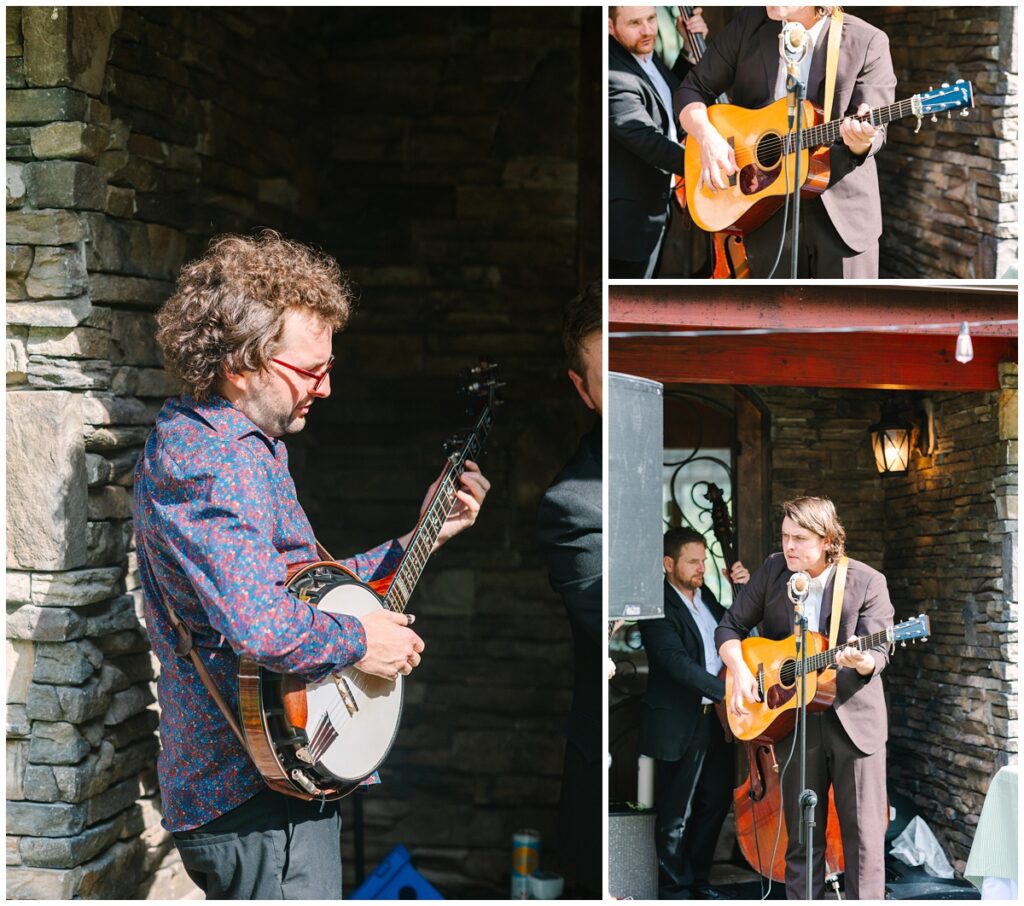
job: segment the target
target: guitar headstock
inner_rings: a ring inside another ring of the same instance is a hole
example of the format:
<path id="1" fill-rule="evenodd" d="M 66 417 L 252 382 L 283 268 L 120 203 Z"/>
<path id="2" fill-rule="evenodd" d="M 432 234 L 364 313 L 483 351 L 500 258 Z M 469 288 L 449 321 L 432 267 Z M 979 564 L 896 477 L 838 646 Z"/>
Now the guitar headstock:
<path id="1" fill-rule="evenodd" d="M 912 104 L 916 109 L 912 111 L 919 117 L 928 114 L 950 111 L 954 109 L 963 109 L 962 115 L 966 115 L 966 109 L 974 106 L 973 93 L 973 87 L 970 81 L 959 79 L 952 85 L 946 83 L 937 89 L 931 89 L 912 98 Z"/>
<path id="2" fill-rule="evenodd" d="M 900 642 L 905 648 L 906 642 L 920 638 L 926 641 L 930 635 L 930 620 L 928 616 L 921 614 L 916 617 L 905 621 L 892 627 L 891 642 Z"/>

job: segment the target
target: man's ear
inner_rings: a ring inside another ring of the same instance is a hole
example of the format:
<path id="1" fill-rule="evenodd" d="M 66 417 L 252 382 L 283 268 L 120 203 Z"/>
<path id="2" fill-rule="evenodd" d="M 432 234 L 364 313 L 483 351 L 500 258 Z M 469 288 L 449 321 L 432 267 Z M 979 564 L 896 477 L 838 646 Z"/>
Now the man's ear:
<path id="1" fill-rule="evenodd" d="M 573 370 L 569 368 L 568 375 L 583 401 L 591 410 L 597 410 L 594 402 L 587 391 L 585 382 L 583 378 Z"/>
<path id="2" fill-rule="evenodd" d="M 673 558 L 667 555 L 663 557 L 663 567 L 666 574 L 671 573 L 674 562 Z"/>

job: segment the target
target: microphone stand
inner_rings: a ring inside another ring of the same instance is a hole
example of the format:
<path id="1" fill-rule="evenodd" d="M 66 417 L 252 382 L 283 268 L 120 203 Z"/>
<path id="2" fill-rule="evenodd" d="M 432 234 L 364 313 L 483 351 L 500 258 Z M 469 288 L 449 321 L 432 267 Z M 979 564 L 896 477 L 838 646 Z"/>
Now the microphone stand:
<path id="1" fill-rule="evenodd" d="M 787 64 L 787 93 L 795 97 L 795 168 L 793 194 L 791 245 L 791 279 L 797 279 L 800 229 L 801 166 L 803 138 L 803 102 L 806 97 L 806 84 L 799 79 L 799 72 L 797 61 L 791 59 Z M 790 113 L 788 126 L 791 131 L 794 126 L 793 117 Z M 793 134 L 792 130 L 787 136 Z"/>
<path id="2" fill-rule="evenodd" d="M 805 845 L 806 898 L 809 902 L 813 897 L 813 829 L 816 823 L 814 813 L 818 803 L 817 793 L 806 786 L 806 693 L 807 641 L 806 637 L 808 624 L 803 605 L 809 592 L 798 593 L 791 590 L 790 596 L 795 608 L 795 620 L 796 628 L 795 639 L 799 679 L 798 708 L 798 728 L 800 749 L 799 766 L 801 791 L 798 802 L 801 812 L 798 843 Z"/>

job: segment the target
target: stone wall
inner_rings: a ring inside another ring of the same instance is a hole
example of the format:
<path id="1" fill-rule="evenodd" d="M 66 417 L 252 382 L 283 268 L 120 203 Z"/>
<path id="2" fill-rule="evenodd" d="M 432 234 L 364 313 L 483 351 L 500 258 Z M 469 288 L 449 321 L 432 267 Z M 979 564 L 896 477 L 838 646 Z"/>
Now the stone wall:
<path id="1" fill-rule="evenodd" d="M 884 543 L 879 527 L 883 514 L 884 490 L 873 461 L 868 434 L 868 426 L 877 421 L 883 396 L 879 391 L 811 388 L 757 388 L 771 412 L 771 502 L 776 508 L 786 500 L 801 495 L 827 496 L 833 500 L 847 533 L 847 546 L 851 555 L 879 569 L 883 567 Z M 771 551 L 780 550 L 778 509 L 771 518 Z"/>
<path id="2" fill-rule="evenodd" d="M 927 118 L 916 135 L 917 122 L 912 116 L 889 126 L 887 144 L 878 157 L 884 228 L 881 244 L 880 269 L 883 275 L 909 277 L 995 278 L 1016 275 L 1018 241 L 1018 9 L 1016 5 L 984 7 L 936 6 L 858 7 L 852 11 L 887 32 L 897 79 L 897 101 L 960 78 L 974 82 L 975 106 L 966 117 L 940 115 L 937 124 Z"/>
<path id="3" fill-rule="evenodd" d="M 932 636 L 926 645 L 893 656 L 889 672 L 891 785 L 914 798 L 957 869 L 963 870 L 989 781 L 1001 765 L 1016 762 L 1018 750 L 1017 505 L 1017 365 L 1003 367 L 1001 392 L 933 395 L 936 445 L 933 456 L 916 455 L 909 473 L 885 481 L 885 569 L 900 618 L 924 612 L 931 618 Z"/>
<path id="4" fill-rule="evenodd" d="M 587 124 L 579 115 L 582 17 L 580 10 L 545 10 L 543 23 L 524 10 L 429 11 L 249 9 L 27 8 L 8 10 L 8 863 L 9 897 L 179 897 L 195 894 L 159 824 L 152 682 L 157 666 L 148 652 L 133 561 L 129 504 L 132 468 L 162 398 L 175 392 L 153 340 L 152 313 L 169 294 L 176 269 L 218 232 L 268 226 L 325 247 L 350 268 L 363 296 L 363 309 L 339 344 L 338 391 L 319 429 L 295 443 L 292 460 L 303 501 L 331 548 L 360 549 L 411 523 L 423 489 L 440 467 L 437 441 L 459 421 L 449 408 L 453 372 L 480 350 L 497 356 L 510 380 L 508 413 L 487 468 L 497 487 L 472 540 L 443 553 L 421 589 L 424 612 L 440 622 L 386 787 L 367 804 L 368 868 L 395 842 L 407 842 L 425 873 L 449 894 L 501 895 L 506 889 L 511 830 L 532 823 L 552 842 L 561 744 L 556 724 L 568 701 L 568 633 L 532 545 L 533 515 L 539 493 L 570 451 L 585 420 L 563 377 L 557 333 L 560 306 L 595 269 L 601 222 L 580 226 L 576 212 L 599 187 L 599 166 L 585 177 L 577 166 L 581 128 L 598 135 L 597 107 Z M 346 481 L 348 508 L 318 490 Z M 460 804 L 449 826 L 440 821 L 439 799 Z M 351 820 L 347 817 L 346 888 L 352 888 Z M 599 80 L 599 41 L 594 40 L 588 79 Z"/>

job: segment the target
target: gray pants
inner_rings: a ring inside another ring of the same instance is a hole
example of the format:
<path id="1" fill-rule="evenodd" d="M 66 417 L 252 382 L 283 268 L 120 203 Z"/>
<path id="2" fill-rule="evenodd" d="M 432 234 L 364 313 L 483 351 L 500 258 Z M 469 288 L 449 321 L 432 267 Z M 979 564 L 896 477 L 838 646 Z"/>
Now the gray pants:
<path id="1" fill-rule="evenodd" d="M 191 879 L 204 891 L 207 899 L 338 899 L 343 895 L 340 844 L 340 802 L 306 802 L 266 789 L 241 805 L 195 830 L 177 833 L 173 836 L 184 866 Z"/>

